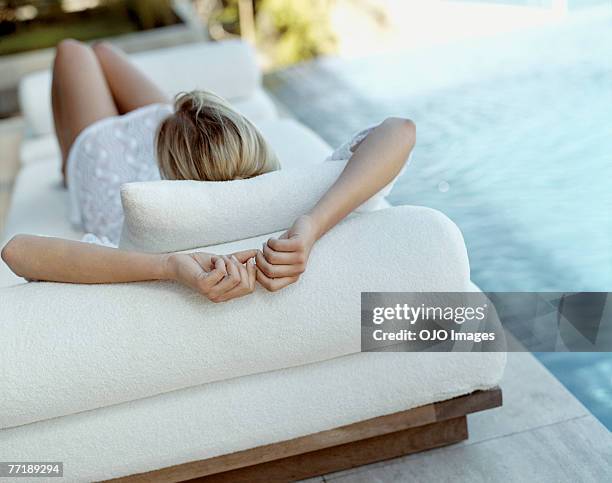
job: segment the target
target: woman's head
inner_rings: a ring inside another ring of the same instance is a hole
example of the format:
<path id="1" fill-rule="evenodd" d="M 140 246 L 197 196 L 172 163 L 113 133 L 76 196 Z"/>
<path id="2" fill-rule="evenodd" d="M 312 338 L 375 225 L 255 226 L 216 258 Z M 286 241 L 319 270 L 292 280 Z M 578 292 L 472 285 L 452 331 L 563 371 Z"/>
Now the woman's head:
<path id="1" fill-rule="evenodd" d="M 277 158 L 257 128 L 248 120 L 232 108 L 225 100 L 214 94 L 204 91 L 194 91 L 177 95 L 174 114 L 163 120 L 158 129 L 156 139 L 157 157 L 162 178 L 180 180 L 221 181 L 249 178 L 281 168 Z"/>

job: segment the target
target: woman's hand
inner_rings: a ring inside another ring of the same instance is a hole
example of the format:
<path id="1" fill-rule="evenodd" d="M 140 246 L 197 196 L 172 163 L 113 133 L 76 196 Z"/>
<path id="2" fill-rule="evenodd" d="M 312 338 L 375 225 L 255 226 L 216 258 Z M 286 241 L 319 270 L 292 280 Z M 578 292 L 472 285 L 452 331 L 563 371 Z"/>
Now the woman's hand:
<path id="1" fill-rule="evenodd" d="M 303 215 L 296 220 L 290 229 L 281 235 L 278 239 L 270 238 L 263 246 L 262 251 L 258 251 L 256 259 L 257 267 L 257 281 L 269 291 L 277 291 L 297 281 L 305 270 L 311 250 L 319 235 L 315 222 L 309 215 Z"/>
<path id="2" fill-rule="evenodd" d="M 400 172 L 415 145 L 416 131 L 414 123 L 407 119 L 389 118 L 371 131 L 357 146 L 353 147 L 353 153 L 340 176 L 309 213 L 297 219 L 291 228 L 278 239 L 269 239 L 257 256 L 257 281 L 268 290 L 275 291 L 297 281 L 305 269 L 311 249 L 316 241 L 351 212 L 390 183 Z"/>
<path id="3" fill-rule="evenodd" d="M 222 302 L 252 293 L 255 287 L 256 276 L 255 257 L 257 250 L 247 250 L 227 256 L 219 256 L 201 252 L 184 254 L 180 253 L 167 255 L 166 268 L 167 277 L 191 288 L 204 295 L 213 302 Z"/>
<path id="4" fill-rule="evenodd" d="M 235 253 L 229 256 L 218 256 L 201 252 L 186 254 L 180 253 L 156 254 L 128 251 L 87 243 L 50 237 L 44 237 L 28 235 L 16 235 L 1 250 L 0 256 L 16 275 L 31 280 L 86 284 L 113 283 L 121 283 L 158 280 L 172 280 L 177 281 L 199 292 L 214 302 L 221 302 L 245 295 L 254 291 L 256 279 L 256 270 L 254 259 L 258 250 L 249 250 Z"/>

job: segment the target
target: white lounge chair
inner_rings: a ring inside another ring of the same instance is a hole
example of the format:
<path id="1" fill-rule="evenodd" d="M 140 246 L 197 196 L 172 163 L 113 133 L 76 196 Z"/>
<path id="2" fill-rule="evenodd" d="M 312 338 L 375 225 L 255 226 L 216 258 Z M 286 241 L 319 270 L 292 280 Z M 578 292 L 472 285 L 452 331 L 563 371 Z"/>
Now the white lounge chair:
<path id="1" fill-rule="evenodd" d="M 179 481 L 202 477 L 212 481 L 281 481 L 308 477 L 467 439 L 466 414 L 501 405 L 501 393 L 497 387 L 505 365 L 504 353 L 360 353 L 358 345 L 329 343 L 359 331 L 358 315 L 352 326 L 330 319 L 317 326 L 328 328 L 312 334 L 302 311 L 295 321 L 247 316 L 233 339 L 213 343 L 220 327 L 203 311 L 198 330 L 180 325 L 180 318 L 147 313 L 148 296 L 167 297 L 169 305 L 180 303 L 180 292 L 150 284 L 97 287 L 56 284 L 27 284 L 1 265 L 0 278 L 0 362 L 3 366 L 0 396 L 0 461 L 64 461 L 64 475 L 70 482 L 124 478 L 129 481 Z M 279 118 L 273 103 L 261 87 L 261 77 L 252 52 L 244 43 L 198 44 L 135 55 L 135 60 L 171 94 L 203 86 L 225 96 L 261 128 L 283 162 L 304 163 L 327 156 L 331 148 L 310 130 L 292 119 Z M 383 220 L 392 220 L 397 237 L 378 246 L 389 253 L 385 281 L 370 289 L 409 291 L 449 291 L 472 290 L 463 240 L 453 223 L 432 209 L 391 208 L 338 229 L 356 229 L 373 239 Z M 48 71 L 27 76 L 20 85 L 20 99 L 28 130 L 3 241 L 20 232 L 80 239 L 82 234 L 68 223 L 67 192 L 61 187 L 58 149 L 52 133 Z M 214 320 L 230 319 L 237 305 L 215 305 Z M 202 354 L 181 353 L 191 331 Z M 334 297 L 360 300 L 356 292 L 339 286 Z M 397 260 L 413 260 L 410 275 L 397 273 Z M 281 296 L 290 301 L 292 293 L 280 294 L 255 293 L 253 297 Z M 131 300 L 114 301 L 128 290 Z M 163 332 L 175 324 L 176 334 Z M 129 313 L 134 320 L 117 321 Z"/>

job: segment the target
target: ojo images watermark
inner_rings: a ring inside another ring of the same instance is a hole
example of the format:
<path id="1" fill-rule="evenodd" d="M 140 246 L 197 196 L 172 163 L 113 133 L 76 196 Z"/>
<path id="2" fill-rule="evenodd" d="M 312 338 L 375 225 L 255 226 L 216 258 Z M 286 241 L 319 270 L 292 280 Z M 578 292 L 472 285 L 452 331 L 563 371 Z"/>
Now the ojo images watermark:
<path id="1" fill-rule="evenodd" d="M 420 341 L 424 342 L 447 341 L 470 341 L 478 343 L 485 341 L 495 341 L 496 332 L 486 332 L 478 331 L 474 332 L 451 329 L 420 328 L 414 327 L 418 321 L 451 321 L 460 326 L 468 321 L 484 321 L 487 316 L 487 304 L 475 307 L 454 307 L 426 306 L 422 304 L 417 307 L 399 303 L 392 307 L 373 307 L 372 312 L 372 322 L 376 325 L 380 325 L 390 321 L 405 321 L 413 328 L 394 331 L 389 331 L 380 327 L 372 331 L 372 337 L 377 341 Z"/>
<path id="2" fill-rule="evenodd" d="M 362 351 L 488 351 L 612 351 L 612 298 L 608 292 L 407 292 L 363 292 L 361 300 L 361 341 Z"/>

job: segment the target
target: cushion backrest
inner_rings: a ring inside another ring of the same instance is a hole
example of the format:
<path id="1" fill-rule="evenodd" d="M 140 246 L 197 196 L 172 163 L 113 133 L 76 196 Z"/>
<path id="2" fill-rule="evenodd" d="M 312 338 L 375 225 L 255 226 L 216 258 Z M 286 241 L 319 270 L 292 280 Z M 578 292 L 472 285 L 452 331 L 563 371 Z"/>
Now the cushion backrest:
<path id="1" fill-rule="evenodd" d="M 280 170 L 249 179 L 220 182 L 180 181 L 164 181 L 129 183 L 122 186 L 121 195 L 125 218 L 119 248 L 149 252 L 166 252 L 182 250 L 239 240 L 287 228 L 299 216 L 309 211 L 336 180 L 344 167 L 344 163 L 333 162 Z"/>

